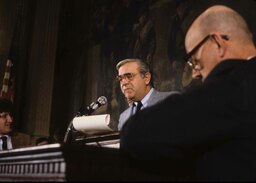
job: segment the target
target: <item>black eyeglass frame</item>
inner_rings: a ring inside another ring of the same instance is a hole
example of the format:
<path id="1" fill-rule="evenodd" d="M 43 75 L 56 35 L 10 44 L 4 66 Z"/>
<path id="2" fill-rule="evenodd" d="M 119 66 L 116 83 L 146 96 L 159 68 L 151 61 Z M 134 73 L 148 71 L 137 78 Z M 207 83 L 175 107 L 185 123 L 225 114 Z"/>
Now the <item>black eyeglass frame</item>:
<path id="1" fill-rule="evenodd" d="M 132 81 L 137 74 L 140 74 L 138 73 L 124 73 L 126 74 L 116 76 L 116 78 L 118 82 L 122 82 L 123 79 L 127 79 L 128 81 Z"/>
<path id="2" fill-rule="evenodd" d="M 196 52 L 209 38 L 213 36 L 212 34 L 208 34 L 205 38 L 196 45 L 184 58 L 185 61 L 193 70 L 196 64 L 192 62 L 191 63 L 192 57 Z M 225 35 L 221 35 L 221 39 L 222 38 L 225 40 L 229 40 L 229 36 Z"/>

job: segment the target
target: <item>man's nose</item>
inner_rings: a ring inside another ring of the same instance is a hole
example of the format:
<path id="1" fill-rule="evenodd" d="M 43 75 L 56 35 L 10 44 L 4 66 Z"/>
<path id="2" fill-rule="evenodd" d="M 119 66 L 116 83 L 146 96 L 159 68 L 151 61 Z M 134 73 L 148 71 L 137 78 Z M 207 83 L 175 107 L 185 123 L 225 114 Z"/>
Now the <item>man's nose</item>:
<path id="1" fill-rule="evenodd" d="M 13 119 L 9 114 L 6 119 L 7 119 L 8 122 L 13 122 Z"/>
<path id="2" fill-rule="evenodd" d="M 202 77 L 200 70 L 197 68 L 197 65 L 192 71 L 192 78 L 195 79 L 201 79 Z"/>

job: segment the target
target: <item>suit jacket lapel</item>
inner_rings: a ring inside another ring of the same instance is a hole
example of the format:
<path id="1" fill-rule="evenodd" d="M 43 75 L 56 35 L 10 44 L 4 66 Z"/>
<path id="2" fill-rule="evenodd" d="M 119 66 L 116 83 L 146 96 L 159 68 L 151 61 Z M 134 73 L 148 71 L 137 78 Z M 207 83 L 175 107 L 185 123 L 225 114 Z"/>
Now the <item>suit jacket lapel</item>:
<path id="1" fill-rule="evenodd" d="M 154 90 L 153 91 L 147 103 L 147 107 L 153 105 L 154 104 L 156 100 L 157 92 L 158 91 Z"/>

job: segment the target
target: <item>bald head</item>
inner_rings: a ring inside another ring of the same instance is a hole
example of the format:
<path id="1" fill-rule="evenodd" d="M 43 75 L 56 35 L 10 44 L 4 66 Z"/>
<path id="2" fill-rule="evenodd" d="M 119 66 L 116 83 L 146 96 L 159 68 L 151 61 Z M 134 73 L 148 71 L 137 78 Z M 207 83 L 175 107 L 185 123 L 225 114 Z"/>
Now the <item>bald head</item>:
<path id="1" fill-rule="evenodd" d="M 221 5 L 216 5 L 209 8 L 200 15 L 193 23 L 189 29 L 186 35 L 185 42 L 186 49 L 188 53 L 189 64 L 192 66 L 194 78 L 202 78 L 203 81 L 209 74 L 219 63 L 228 59 L 242 59 L 246 60 L 247 58 L 252 56 L 256 56 L 256 50 L 253 42 L 252 35 L 244 19 L 235 11 L 228 7 Z"/>
<path id="2" fill-rule="evenodd" d="M 225 35 L 229 35 L 229 37 L 233 40 L 231 41 L 239 42 L 240 45 L 249 44 L 253 44 L 252 37 L 252 35 L 245 21 L 237 12 L 230 8 L 222 5 L 216 5 L 209 8 L 200 15 L 194 22 L 188 31 L 186 37 L 186 45 L 192 44 L 197 41 L 193 41 L 193 39 L 197 39 L 195 40 L 201 39 L 207 35 L 213 33 L 218 32 Z"/>

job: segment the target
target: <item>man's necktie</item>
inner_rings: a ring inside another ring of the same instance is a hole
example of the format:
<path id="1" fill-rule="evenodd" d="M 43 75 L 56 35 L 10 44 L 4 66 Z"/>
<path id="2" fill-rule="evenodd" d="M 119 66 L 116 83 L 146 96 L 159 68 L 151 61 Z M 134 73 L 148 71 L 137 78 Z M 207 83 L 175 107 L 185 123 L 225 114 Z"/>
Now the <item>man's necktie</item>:
<path id="1" fill-rule="evenodd" d="M 138 111 L 140 111 L 142 106 L 143 106 L 141 102 L 142 101 L 138 101 L 137 103 L 135 115 Z"/>
<path id="2" fill-rule="evenodd" d="M 7 137 L 5 136 L 3 136 L 1 137 L 2 141 L 2 150 L 7 150 L 8 149 L 7 146 Z"/>

